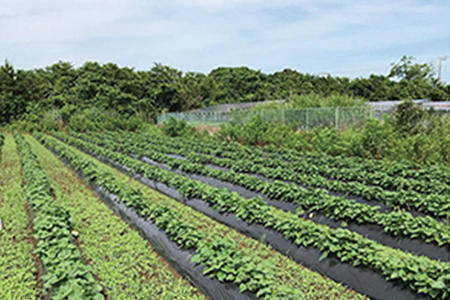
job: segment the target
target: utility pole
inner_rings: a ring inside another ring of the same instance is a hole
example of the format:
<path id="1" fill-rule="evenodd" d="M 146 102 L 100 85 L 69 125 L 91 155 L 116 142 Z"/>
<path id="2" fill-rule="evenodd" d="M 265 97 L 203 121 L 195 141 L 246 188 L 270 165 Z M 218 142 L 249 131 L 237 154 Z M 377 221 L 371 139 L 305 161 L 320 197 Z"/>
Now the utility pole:
<path id="1" fill-rule="evenodd" d="M 442 62 L 446 60 L 447 58 L 447 56 L 442 56 L 438 57 L 438 81 L 442 80 L 441 79 L 442 71 Z"/>

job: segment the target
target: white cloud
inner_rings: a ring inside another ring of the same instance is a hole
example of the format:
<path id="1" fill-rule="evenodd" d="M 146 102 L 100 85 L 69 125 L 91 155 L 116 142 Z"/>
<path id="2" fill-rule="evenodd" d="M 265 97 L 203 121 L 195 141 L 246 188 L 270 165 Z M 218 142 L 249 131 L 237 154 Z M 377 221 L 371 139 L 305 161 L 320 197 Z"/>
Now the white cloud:
<path id="1" fill-rule="evenodd" d="M 201 0 L 185 1 L 177 0 L 162 2 L 153 0 L 109 1 L 104 0 L 44 1 L 19 0 L 13 1 L 0 0 L 0 58 L 9 58 L 15 66 L 26 68 L 42 67 L 60 60 L 67 60 L 79 65 L 87 60 L 108 61 L 139 68 L 148 68 L 155 60 L 186 70 L 208 71 L 217 66 L 242 64 L 267 71 L 291 68 L 314 73 L 329 71 L 351 76 L 366 75 L 372 70 L 376 72 L 389 68 L 389 63 L 404 54 L 416 56 L 423 60 L 450 52 L 450 27 L 448 21 L 450 14 L 450 4 L 443 1 L 399 1 L 377 0 L 370 1 L 342 0 L 295 1 L 291 0 L 266 1 L 262 0 Z"/>

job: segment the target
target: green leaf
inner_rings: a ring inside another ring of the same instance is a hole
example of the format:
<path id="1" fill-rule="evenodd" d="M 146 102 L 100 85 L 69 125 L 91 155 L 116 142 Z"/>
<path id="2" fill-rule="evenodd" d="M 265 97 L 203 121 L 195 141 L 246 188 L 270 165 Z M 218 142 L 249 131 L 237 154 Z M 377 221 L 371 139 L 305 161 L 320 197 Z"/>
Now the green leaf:
<path id="1" fill-rule="evenodd" d="M 446 287 L 445 283 L 443 281 L 439 280 L 436 281 L 435 280 L 431 286 L 433 289 L 445 289 Z"/>
<path id="2" fill-rule="evenodd" d="M 319 256 L 319 261 L 321 261 L 327 257 L 329 253 L 327 252 L 329 251 L 324 251 L 320 257 Z"/>

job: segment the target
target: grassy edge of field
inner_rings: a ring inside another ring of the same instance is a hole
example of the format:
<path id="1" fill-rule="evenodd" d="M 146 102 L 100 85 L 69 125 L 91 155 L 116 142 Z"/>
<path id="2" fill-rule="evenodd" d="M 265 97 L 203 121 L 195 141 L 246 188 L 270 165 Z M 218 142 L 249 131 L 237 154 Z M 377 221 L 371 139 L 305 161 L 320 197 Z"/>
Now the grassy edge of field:
<path id="1" fill-rule="evenodd" d="M 2 157 L 0 165 L 0 219 L 3 227 L 0 231 L 0 299 L 11 300 L 16 299 L 20 300 L 35 299 L 39 299 L 41 293 L 36 275 L 37 271 L 32 253 L 33 253 L 34 247 L 30 239 L 32 233 L 28 226 L 29 222 L 26 210 L 26 200 L 22 193 L 21 180 L 21 165 L 14 140 L 11 135 L 5 135 L 5 143 L 2 150 Z"/>
<path id="2" fill-rule="evenodd" d="M 307 299 L 365 299 L 363 296 L 331 280 L 296 263 L 287 257 L 262 244 L 243 235 L 232 229 L 209 218 L 189 207 L 182 204 L 175 200 L 158 193 L 150 188 L 85 154 L 73 147 L 66 145 L 77 152 L 83 157 L 95 162 L 102 169 L 113 174 L 122 180 L 126 181 L 129 185 L 141 191 L 156 203 L 162 203 L 171 207 L 179 212 L 183 222 L 192 224 L 199 230 L 204 231 L 209 238 L 216 236 L 220 236 L 237 242 L 239 246 L 239 251 L 250 257 L 255 256 L 259 259 L 270 261 L 273 266 L 273 270 L 281 282 L 294 288 L 300 290 L 306 294 Z"/>
<path id="3" fill-rule="evenodd" d="M 66 208 L 72 214 L 74 228 L 78 233 L 79 245 L 93 269 L 94 273 L 98 275 L 107 293 L 115 299 L 206 299 L 188 281 L 180 277 L 151 247 L 148 243 L 139 236 L 138 232 L 133 230 L 107 207 L 90 189 L 86 187 L 72 171 L 65 167 L 63 163 L 49 151 L 30 136 L 24 137 L 30 144 L 42 167 L 47 174 L 58 202 Z"/>

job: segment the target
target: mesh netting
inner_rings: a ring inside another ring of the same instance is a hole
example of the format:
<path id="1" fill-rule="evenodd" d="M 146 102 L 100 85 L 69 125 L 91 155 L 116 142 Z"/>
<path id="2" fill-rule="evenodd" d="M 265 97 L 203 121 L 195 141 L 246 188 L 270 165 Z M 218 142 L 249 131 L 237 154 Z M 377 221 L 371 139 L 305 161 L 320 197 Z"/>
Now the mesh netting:
<path id="1" fill-rule="evenodd" d="M 344 129 L 354 125 L 361 126 L 370 118 L 382 119 L 385 114 L 393 115 L 391 110 L 376 110 L 368 106 L 362 107 L 328 108 L 290 109 L 268 110 L 237 110 L 229 112 L 221 112 L 213 111 L 182 113 L 167 113 L 158 115 L 158 124 L 162 123 L 172 117 L 178 120 L 184 120 L 189 124 L 196 126 L 209 126 L 220 125 L 220 123 L 231 122 L 243 123 L 248 122 L 254 117 L 259 115 L 265 121 L 277 124 L 283 124 L 295 126 L 299 129 L 308 129 L 320 126 L 334 126 L 339 129 Z"/>

